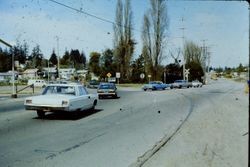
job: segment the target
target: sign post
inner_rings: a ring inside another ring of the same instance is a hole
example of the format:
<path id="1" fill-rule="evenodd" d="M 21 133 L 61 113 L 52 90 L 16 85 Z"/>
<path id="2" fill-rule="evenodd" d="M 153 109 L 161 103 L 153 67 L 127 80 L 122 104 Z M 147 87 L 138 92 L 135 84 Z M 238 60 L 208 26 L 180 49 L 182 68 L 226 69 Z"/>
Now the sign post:
<path id="1" fill-rule="evenodd" d="M 149 81 L 150 82 L 151 75 L 148 75 Z"/>
<path id="2" fill-rule="evenodd" d="M 189 70 L 191 69 L 185 69 L 185 76 L 187 79 L 188 82 L 188 75 L 190 74 Z"/>
<path id="3" fill-rule="evenodd" d="M 121 72 L 116 72 L 116 77 L 118 80 L 117 81 L 119 86 L 120 73 Z"/>

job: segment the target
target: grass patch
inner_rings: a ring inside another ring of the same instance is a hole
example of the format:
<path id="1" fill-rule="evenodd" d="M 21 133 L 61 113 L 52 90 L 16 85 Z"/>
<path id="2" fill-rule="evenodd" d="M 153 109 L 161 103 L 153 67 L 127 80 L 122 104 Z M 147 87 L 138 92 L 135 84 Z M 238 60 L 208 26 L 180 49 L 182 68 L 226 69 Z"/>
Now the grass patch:
<path id="1" fill-rule="evenodd" d="M 234 78 L 233 80 L 237 82 L 247 82 L 247 80 L 243 78 Z"/>

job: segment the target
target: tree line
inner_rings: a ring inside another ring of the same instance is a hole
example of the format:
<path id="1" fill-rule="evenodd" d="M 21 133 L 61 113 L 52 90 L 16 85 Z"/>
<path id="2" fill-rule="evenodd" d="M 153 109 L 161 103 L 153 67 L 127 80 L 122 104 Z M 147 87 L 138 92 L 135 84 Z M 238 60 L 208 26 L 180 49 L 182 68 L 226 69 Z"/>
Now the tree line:
<path id="1" fill-rule="evenodd" d="M 40 69 L 38 70 L 42 71 L 43 67 L 57 67 L 58 63 L 58 57 L 56 54 L 54 48 L 51 54 L 49 59 L 44 58 L 44 56 L 41 50 L 39 45 L 36 45 L 32 50 L 30 54 L 29 53 L 29 48 L 27 43 L 25 42 L 21 44 L 20 42 L 17 42 L 17 46 L 16 44 L 13 48 L 8 49 L 4 49 L 4 51 L 0 46 L 0 72 L 4 72 L 12 69 L 12 55 L 14 55 L 14 61 L 17 61 L 19 64 L 24 66 L 24 68 L 19 68 L 15 65 L 15 70 L 21 71 L 26 69 L 35 68 Z M 82 50 L 81 54 L 78 49 L 71 49 L 71 51 L 65 50 L 65 52 L 61 58 L 60 59 L 60 63 L 61 67 L 65 67 L 66 68 L 70 67 L 78 69 L 81 69 L 86 67 L 86 57 L 84 52 Z"/>

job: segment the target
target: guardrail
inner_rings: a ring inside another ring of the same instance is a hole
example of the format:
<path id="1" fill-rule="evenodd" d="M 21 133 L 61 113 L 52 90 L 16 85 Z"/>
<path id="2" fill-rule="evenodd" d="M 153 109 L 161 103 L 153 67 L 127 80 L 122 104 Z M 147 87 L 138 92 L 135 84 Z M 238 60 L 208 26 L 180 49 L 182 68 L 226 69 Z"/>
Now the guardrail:
<path id="1" fill-rule="evenodd" d="M 34 93 L 34 84 L 30 84 L 32 85 L 29 85 L 19 90 L 18 89 L 17 84 L 16 87 L 16 94 L 28 88 L 32 88 L 33 95 Z"/>

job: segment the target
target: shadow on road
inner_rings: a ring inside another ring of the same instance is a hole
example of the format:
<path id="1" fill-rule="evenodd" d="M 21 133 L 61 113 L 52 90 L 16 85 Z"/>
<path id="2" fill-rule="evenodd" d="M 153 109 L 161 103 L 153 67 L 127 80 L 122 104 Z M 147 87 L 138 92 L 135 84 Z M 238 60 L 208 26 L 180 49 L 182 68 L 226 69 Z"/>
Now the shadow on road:
<path id="1" fill-rule="evenodd" d="M 58 112 L 48 113 L 42 118 L 38 117 L 34 117 L 33 119 L 50 120 L 70 120 L 72 121 L 79 120 L 86 117 L 99 112 L 103 110 L 101 109 L 96 109 L 94 110 L 79 111 L 71 112 L 72 113 L 64 112 Z"/>

